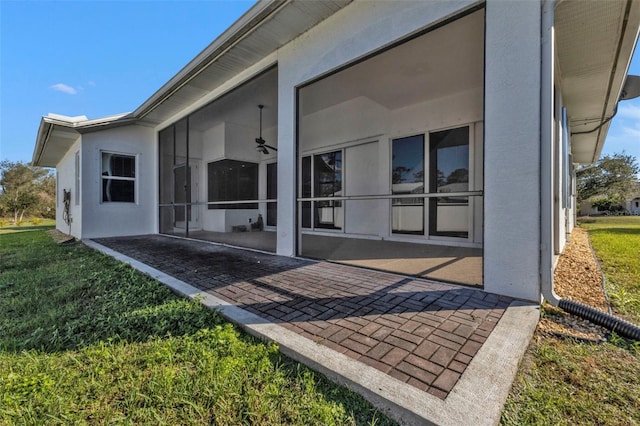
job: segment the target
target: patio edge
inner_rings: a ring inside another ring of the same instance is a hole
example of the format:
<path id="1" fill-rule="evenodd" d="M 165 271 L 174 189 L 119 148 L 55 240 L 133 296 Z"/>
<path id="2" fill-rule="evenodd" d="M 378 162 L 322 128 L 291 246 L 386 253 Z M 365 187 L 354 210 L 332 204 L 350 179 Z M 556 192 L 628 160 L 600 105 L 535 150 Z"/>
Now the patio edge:
<path id="1" fill-rule="evenodd" d="M 539 318 L 539 305 L 515 301 L 508 307 L 493 331 L 473 359 L 446 399 L 442 400 L 349 357 L 299 335 L 294 332 L 200 290 L 178 279 L 89 239 L 82 241 L 85 245 L 125 263 L 157 280 L 176 292 L 192 299 L 196 298 L 207 307 L 215 309 L 228 320 L 239 325 L 248 333 L 259 338 L 276 342 L 283 354 L 325 375 L 335 382 L 357 392 L 379 409 L 402 424 L 414 425 L 423 424 L 454 425 L 464 424 L 493 425 L 499 422 L 502 408 L 509 392 L 521 359 L 532 336 Z"/>

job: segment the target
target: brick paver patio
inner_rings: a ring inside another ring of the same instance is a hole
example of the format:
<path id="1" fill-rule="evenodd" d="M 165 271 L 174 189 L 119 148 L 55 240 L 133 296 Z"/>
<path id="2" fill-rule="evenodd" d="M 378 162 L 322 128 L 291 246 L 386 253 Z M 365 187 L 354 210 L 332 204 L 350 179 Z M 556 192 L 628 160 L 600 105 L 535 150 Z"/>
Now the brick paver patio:
<path id="1" fill-rule="evenodd" d="M 157 235 L 135 237 L 98 239 L 99 243 L 192 285 L 217 297 L 298 333 L 303 336 L 373 367 L 417 388 L 444 399 L 453 388 L 512 300 L 479 290 L 342 265 L 278 256 L 201 242 L 178 239 Z"/>

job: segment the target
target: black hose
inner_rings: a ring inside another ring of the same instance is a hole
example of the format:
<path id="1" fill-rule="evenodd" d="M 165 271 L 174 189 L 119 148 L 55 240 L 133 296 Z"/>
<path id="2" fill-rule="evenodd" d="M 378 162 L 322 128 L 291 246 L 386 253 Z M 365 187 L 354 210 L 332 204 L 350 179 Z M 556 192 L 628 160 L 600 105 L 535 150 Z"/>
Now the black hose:
<path id="1" fill-rule="evenodd" d="M 622 319 L 606 313 L 584 304 L 574 301 L 566 299 L 560 299 L 558 307 L 570 313 L 581 317 L 588 320 L 593 323 L 604 327 L 623 337 L 640 341 L 640 327 Z"/>

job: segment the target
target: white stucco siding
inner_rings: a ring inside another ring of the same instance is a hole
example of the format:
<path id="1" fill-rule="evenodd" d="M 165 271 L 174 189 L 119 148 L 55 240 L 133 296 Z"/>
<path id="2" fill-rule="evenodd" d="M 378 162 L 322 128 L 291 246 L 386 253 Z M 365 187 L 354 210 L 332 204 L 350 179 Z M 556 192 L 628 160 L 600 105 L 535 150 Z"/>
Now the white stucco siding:
<path id="1" fill-rule="evenodd" d="M 77 140 L 65 154 L 62 159 L 56 166 L 56 228 L 65 234 L 69 234 L 79 239 L 82 238 L 82 209 L 81 207 L 82 197 L 79 198 L 80 203 L 76 205 L 76 194 L 78 185 L 81 192 L 82 188 L 82 181 L 76 182 L 76 153 L 82 158 L 81 151 L 81 138 L 79 135 Z M 64 220 L 64 213 L 63 190 L 71 191 L 70 210 L 71 223 L 67 224 Z"/>
<path id="2" fill-rule="evenodd" d="M 488 291 L 529 300 L 538 300 L 540 296 L 540 150 L 541 72 L 541 9 L 539 1 L 513 2 L 489 0 L 486 5 L 485 128 L 484 150 L 485 154 L 484 185 L 484 287 Z"/>
<path id="3" fill-rule="evenodd" d="M 156 136 L 156 132 L 150 128 L 136 125 L 132 125 L 87 134 L 83 135 L 82 153 L 83 211 L 82 238 L 89 238 L 157 233 L 157 164 L 158 160 Z M 102 202 L 102 155 L 104 151 L 136 157 L 135 203 L 115 202 Z"/>

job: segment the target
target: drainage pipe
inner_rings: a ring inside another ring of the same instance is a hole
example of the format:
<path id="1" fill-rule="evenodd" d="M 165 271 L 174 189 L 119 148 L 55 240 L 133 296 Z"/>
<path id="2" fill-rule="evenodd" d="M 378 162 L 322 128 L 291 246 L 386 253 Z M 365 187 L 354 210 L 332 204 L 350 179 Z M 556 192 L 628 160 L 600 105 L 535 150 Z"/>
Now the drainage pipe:
<path id="1" fill-rule="evenodd" d="M 587 305 L 574 301 L 566 299 L 560 299 L 558 307 L 572 314 L 588 320 L 593 323 L 604 327 L 623 337 L 640 341 L 640 327 L 622 319 L 598 310 Z"/>

